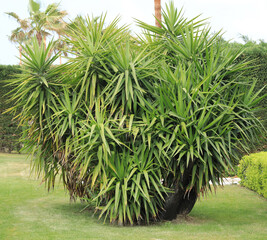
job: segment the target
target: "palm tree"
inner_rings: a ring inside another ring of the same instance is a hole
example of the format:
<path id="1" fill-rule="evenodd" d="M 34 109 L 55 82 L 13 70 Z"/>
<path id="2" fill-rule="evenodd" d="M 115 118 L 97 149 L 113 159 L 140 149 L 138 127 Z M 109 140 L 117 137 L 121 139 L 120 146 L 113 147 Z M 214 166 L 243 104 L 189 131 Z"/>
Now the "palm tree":
<path id="1" fill-rule="evenodd" d="M 60 19 L 59 19 L 51 25 L 49 26 L 48 27 L 49 30 L 54 32 L 57 34 L 58 38 L 54 47 L 54 51 L 55 53 L 59 51 L 61 51 L 66 57 L 67 55 L 67 45 L 65 41 L 63 41 L 61 37 L 65 35 L 67 35 L 67 30 L 69 26 L 68 22 L 67 24 L 62 18 Z M 61 55 L 62 57 L 61 53 L 59 56 L 60 65 L 61 63 Z"/>
<path id="2" fill-rule="evenodd" d="M 12 31 L 11 36 L 10 34 L 9 39 L 11 42 L 18 43 L 20 44 L 19 47 L 19 58 L 20 60 L 19 65 L 22 65 L 22 47 L 21 45 L 27 38 L 27 36 L 25 32 L 19 27 L 17 28 L 16 29 Z"/>
<path id="3" fill-rule="evenodd" d="M 19 48 L 19 52 L 20 54 L 19 56 L 20 60 L 20 65 L 22 64 L 21 60 L 22 56 L 22 44 L 26 42 L 29 37 L 29 29 L 30 25 L 28 19 L 21 19 L 16 13 L 12 12 L 7 12 L 6 14 L 16 19 L 20 26 L 12 31 L 11 36 L 10 34 L 9 39 L 11 42 L 18 43 L 20 44 Z"/>
<path id="4" fill-rule="evenodd" d="M 58 28 L 59 24 L 63 22 L 63 17 L 67 15 L 66 11 L 60 11 L 58 8 L 59 4 L 55 4 L 55 3 L 48 5 L 44 12 L 40 12 L 40 5 L 39 3 L 34 1 L 35 0 L 29 0 L 29 9 L 31 25 L 32 29 L 31 30 L 36 36 L 38 40 L 39 45 L 41 44 L 42 40 L 46 41 L 46 36 L 50 35 L 49 31 L 55 31 L 55 28 Z"/>
<path id="5" fill-rule="evenodd" d="M 155 16 L 155 25 L 160 28 L 161 28 L 161 23 L 160 25 L 161 21 L 161 0 L 154 0 Z"/>
<path id="6" fill-rule="evenodd" d="M 48 6 L 44 12 L 40 12 L 40 3 L 36 2 L 33 0 L 29 0 L 29 6 L 28 4 L 29 9 L 30 17 L 25 19 L 21 19 L 16 13 L 12 12 L 7 12 L 6 14 L 16 19 L 20 26 L 12 31 L 10 38 L 9 36 L 10 41 L 20 44 L 19 50 L 20 54 L 20 64 L 21 66 L 22 47 L 21 45 L 23 44 L 34 35 L 37 37 L 39 45 L 40 45 L 42 41 L 46 42 L 46 37 L 52 33 L 50 32 L 56 32 L 59 37 L 64 33 L 67 24 L 63 21 L 63 17 L 67 15 L 66 11 L 60 11 L 58 8 L 59 4 L 52 4 L 48 5 Z"/>

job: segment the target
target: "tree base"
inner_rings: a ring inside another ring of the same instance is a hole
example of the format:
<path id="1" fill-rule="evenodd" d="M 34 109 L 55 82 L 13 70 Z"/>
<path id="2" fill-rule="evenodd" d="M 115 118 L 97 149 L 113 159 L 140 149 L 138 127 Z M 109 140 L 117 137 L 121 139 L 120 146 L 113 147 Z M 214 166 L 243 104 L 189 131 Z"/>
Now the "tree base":
<path id="1" fill-rule="evenodd" d="M 162 213 L 162 214 L 161 218 L 165 220 L 171 220 L 175 219 L 178 215 L 186 215 L 190 213 L 194 206 L 196 202 L 198 195 L 197 193 L 193 188 L 190 192 L 186 193 L 182 190 L 178 189 L 175 193 L 167 196 L 165 203 L 165 209 Z"/>

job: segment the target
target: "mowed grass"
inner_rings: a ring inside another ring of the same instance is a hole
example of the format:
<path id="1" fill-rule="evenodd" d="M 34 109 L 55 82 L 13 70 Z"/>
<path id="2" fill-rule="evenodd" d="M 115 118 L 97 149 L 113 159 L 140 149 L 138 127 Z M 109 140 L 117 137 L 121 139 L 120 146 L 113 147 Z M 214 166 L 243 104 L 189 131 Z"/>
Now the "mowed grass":
<path id="1" fill-rule="evenodd" d="M 239 186 L 227 186 L 223 189 L 218 189 L 217 194 L 212 194 L 198 201 L 190 216 L 186 218 L 179 218 L 171 222 L 166 222 L 149 226 L 120 227 L 102 223 L 88 211 L 79 211 L 85 206 L 78 202 L 70 205 L 68 196 L 60 184 L 56 186 L 55 190 L 49 193 L 45 189 L 44 184 L 40 185 L 40 180 L 36 180 L 33 176 L 29 177 L 29 163 L 25 155 L 4 154 L 0 154 L 0 240 L 13 239 L 24 240 L 37 239 L 99 239 L 103 240 L 132 239 L 167 240 L 182 239 L 186 240 L 195 239 L 206 239 L 210 240 L 231 239 L 267 239 L 267 201 L 255 193 Z"/>

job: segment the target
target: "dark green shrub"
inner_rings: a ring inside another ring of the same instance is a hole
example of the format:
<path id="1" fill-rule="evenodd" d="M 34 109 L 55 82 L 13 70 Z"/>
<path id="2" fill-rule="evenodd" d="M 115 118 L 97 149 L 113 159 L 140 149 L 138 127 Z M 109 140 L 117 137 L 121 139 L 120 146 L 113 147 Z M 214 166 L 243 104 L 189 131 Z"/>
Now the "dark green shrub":
<path id="1" fill-rule="evenodd" d="M 13 103 L 7 101 L 8 98 L 7 93 L 12 90 L 12 86 L 7 86 L 6 80 L 13 78 L 15 74 L 20 73 L 21 71 L 19 66 L 8 66 L 0 65 L 0 152 L 4 152 L 19 151 L 20 149 L 20 145 L 19 140 L 21 132 L 21 128 L 18 127 L 18 123 L 16 121 L 12 120 L 13 118 L 12 114 L 8 113 L 4 114 L 4 113 L 8 108 L 12 107 Z"/>
<path id="2" fill-rule="evenodd" d="M 241 185 L 255 191 L 266 198 L 267 198 L 267 152 L 258 152 L 260 153 L 249 154 L 251 155 L 244 156 L 240 162 L 238 169 L 238 175 L 241 179 Z"/>
<path id="3" fill-rule="evenodd" d="M 242 47 L 244 50 L 242 54 L 237 60 L 238 61 L 242 61 L 245 59 L 251 60 L 250 64 L 251 70 L 246 73 L 245 76 L 257 82 L 255 89 L 255 92 L 259 91 L 260 89 L 264 88 L 262 92 L 261 91 L 260 96 L 266 95 L 267 93 L 267 89 L 266 85 L 267 81 L 267 43 L 263 41 L 261 41 L 257 43 L 253 41 L 247 41 L 246 44 L 231 43 L 230 45 L 233 49 L 237 50 L 238 48 Z M 256 112 L 256 115 L 260 117 L 263 121 L 265 128 L 267 127 L 267 98 L 265 98 L 256 106 L 259 108 Z"/>

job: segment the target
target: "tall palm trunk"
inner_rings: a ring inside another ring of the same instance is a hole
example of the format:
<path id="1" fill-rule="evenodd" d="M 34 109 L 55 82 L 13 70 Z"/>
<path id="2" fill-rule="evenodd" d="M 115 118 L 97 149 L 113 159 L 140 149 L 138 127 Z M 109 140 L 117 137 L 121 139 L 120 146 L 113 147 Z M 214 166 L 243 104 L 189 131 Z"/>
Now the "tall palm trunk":
<path id="1" fill-rule="evenodd" d="M 37 32 L 36 35 L 36 37 L 38 41 L 39 47 L 41 45 L 42 41 L 42 36 L 41 32 Z"/>
<path id="2" fill-rule="evenodd" d="M 62 58 L 60 53 L 59 57 L 60 65 L 62 64 Z M 58 33 L 59 41 L 61 39 L 61 35 L 59 34 Z"/>
<path id="3" fill-rule="evenodd" d="M 21 67 L 22 63 L 22 47 L 20 44 L 19 49 L 19 57 L 20 61 L 19 64 Z"/>
<path id="4" fill-rule="evenodd" d="M 155 25 L 160 28 L 161 28 L 161 24 L 160 26 L 161 20 L 161 0 L 154 0 L 155 16 L 156 17 L 155 21 Z"/>

